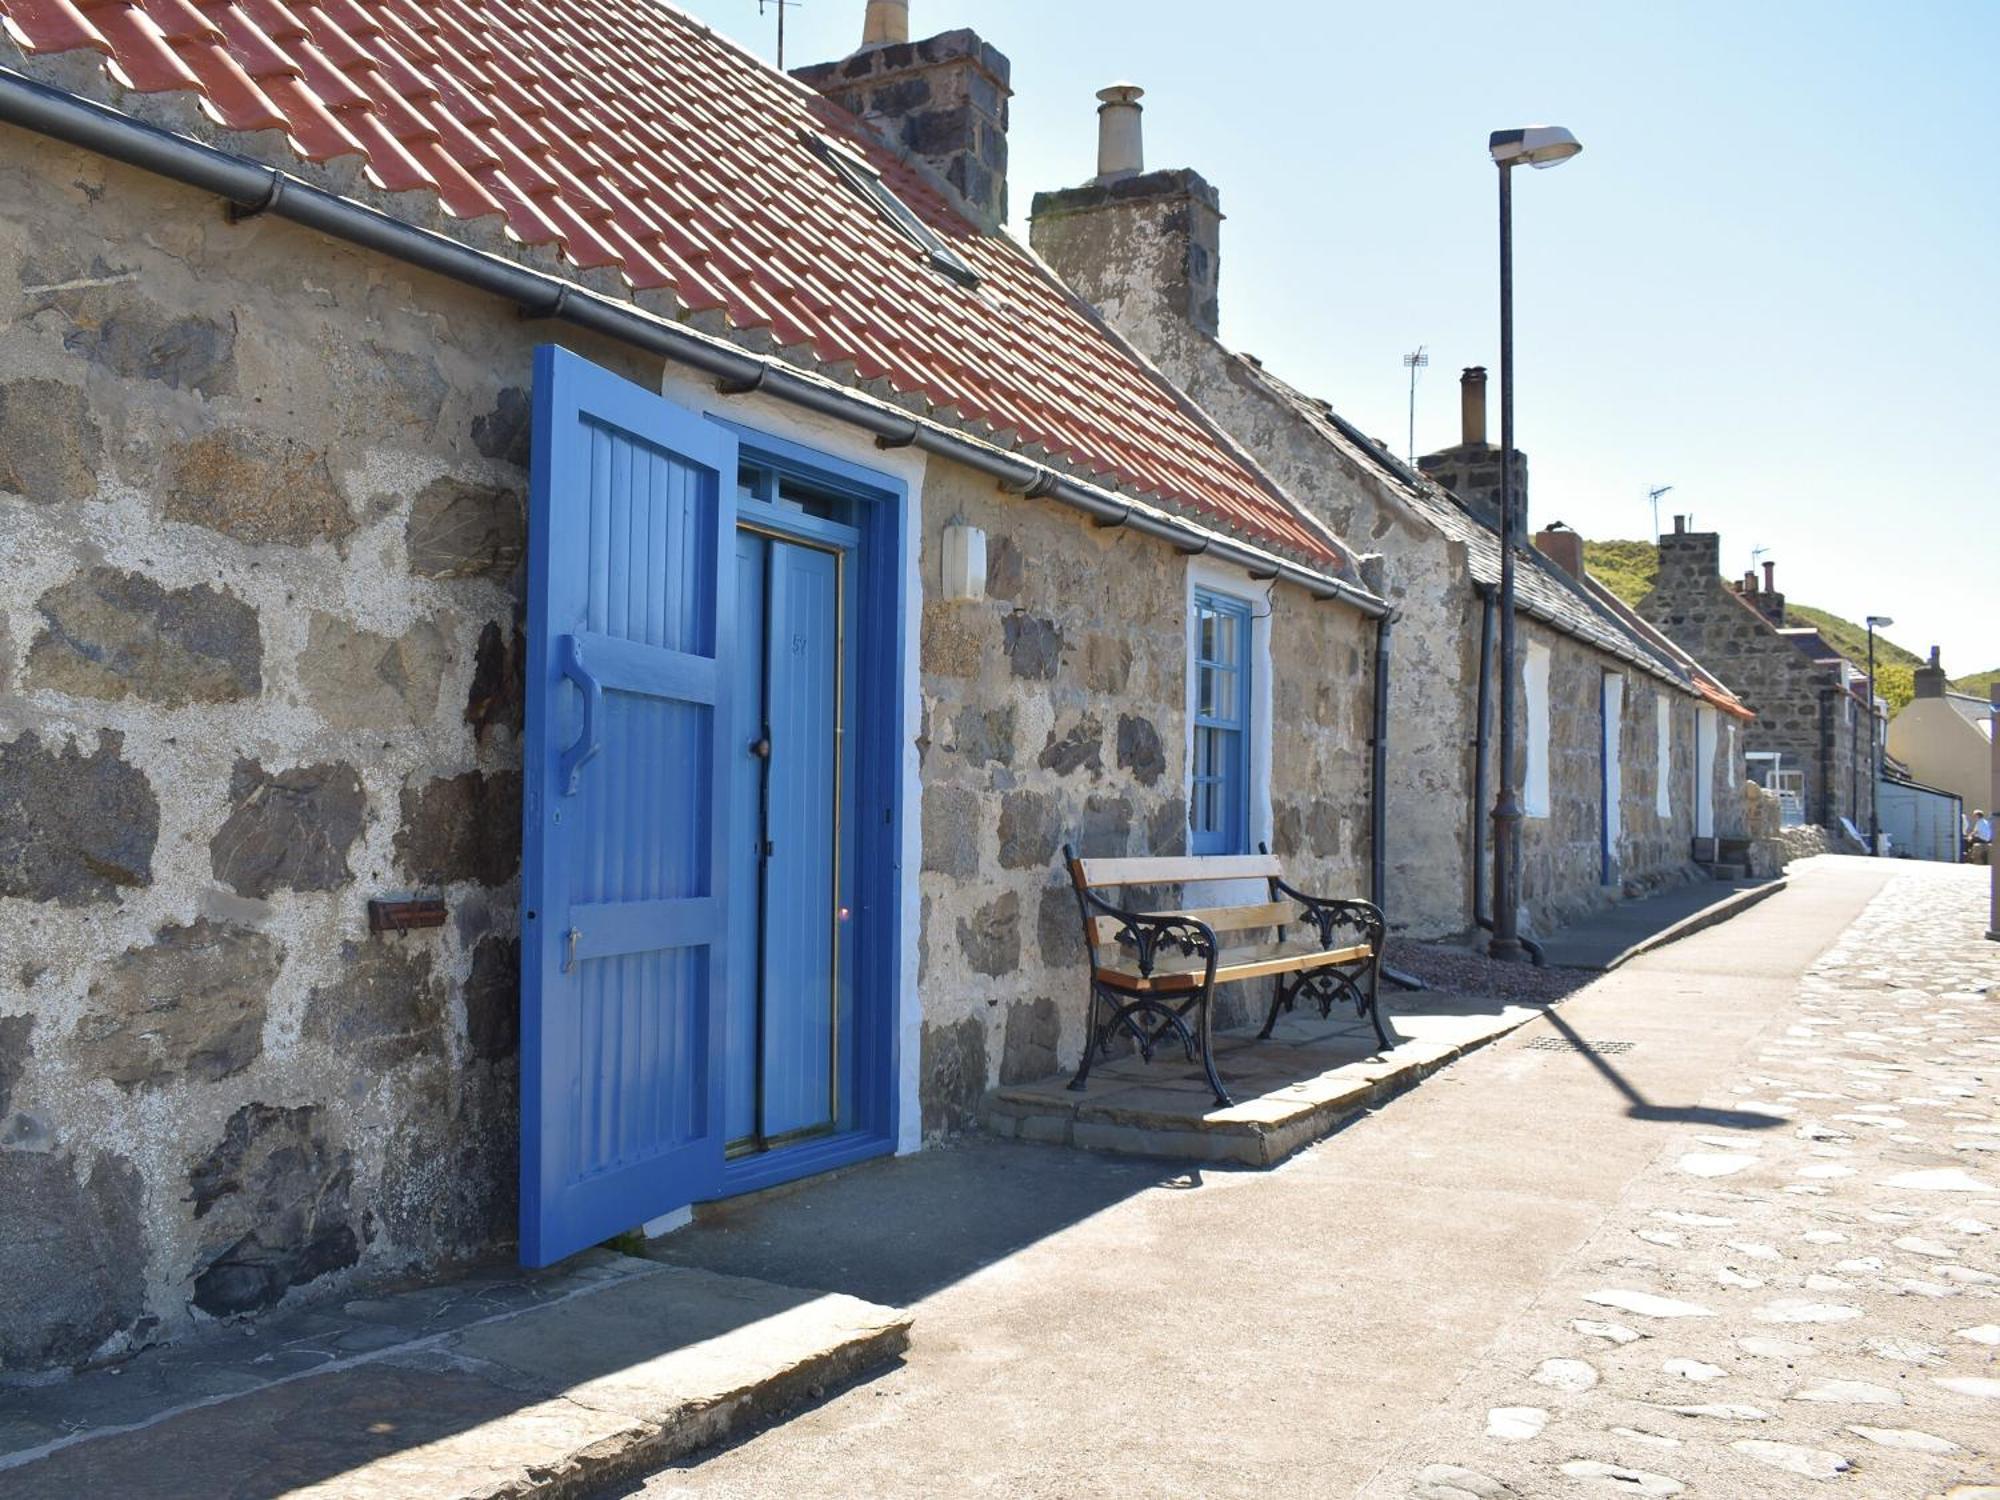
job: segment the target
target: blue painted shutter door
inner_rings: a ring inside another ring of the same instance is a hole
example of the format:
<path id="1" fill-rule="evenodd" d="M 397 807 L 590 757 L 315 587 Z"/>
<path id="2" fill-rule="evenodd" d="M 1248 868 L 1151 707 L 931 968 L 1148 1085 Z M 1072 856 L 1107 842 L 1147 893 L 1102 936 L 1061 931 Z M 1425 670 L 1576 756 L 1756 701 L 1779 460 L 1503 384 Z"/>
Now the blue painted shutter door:
<path id="1" fill-rule="evenodd" d="M 543 1266 L 714 1191 L 723 1157 L 721 1004 L 730 980 L 728 819 L 717 780 L 731 729 L 734 581 L 736 441 L 725 431 L 563 350 L 537 351 L 529 569 L 529 680 L 524 758 L 523 981 L 521 1259 Z"/>
<path id="2" fill-rule="evenodd" d="M 838 565 L 832 553 L 796 544 L 774 543 L 769 578 L 768 709 L 772 732 L 767 833 L 772 843 L 765 869 L 764 1134 L 772 1139 L 833 1124 L 834 948 L 837 764 Z"/>

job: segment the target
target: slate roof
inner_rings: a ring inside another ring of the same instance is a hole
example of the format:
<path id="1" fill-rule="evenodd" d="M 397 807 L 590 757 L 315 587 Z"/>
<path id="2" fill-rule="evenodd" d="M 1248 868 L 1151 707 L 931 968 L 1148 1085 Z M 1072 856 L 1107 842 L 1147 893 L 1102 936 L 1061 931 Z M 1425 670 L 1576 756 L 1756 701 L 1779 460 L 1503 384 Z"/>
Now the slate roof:
<path id="1" fill-rule="evenodd" d="M 1328 403 L 1306 395 L 1269 372 L 1256 359 L 1238 354 L 1237 360 L 1250 377 L 1292 408 L 1357 467 L 1388 487 L 1438 533 L 1466 547 L 1470 572 L 1477 583 L 1497 589 L 1500 581 L 1502 553 L 1497 516 L 1464 500 L 1380 447 L 1337 413 Z M 1626 617 L 1534 547 L 1525 543 L 1517 556 L 1516 583 L 1517 608 L 1558 631 L 1697 695 L 1710 697 L 1691 670 L 1692 660 L 1651 631 L 1641 631 Z M 1718 691 L 1717 706 L 1743 706 L 1712 674 L 1702 675 Z"/>
<path id="2" fill-rule="evenodd" d="M 95 50 L 116 85 L 141 93 L 188 91 L 223 130 L 284 132 L 295 155 L 313 163 L 360 157 L 375 188 L 433 193 L 452 217 L 500 216 L 518 242 L 555 248 L 576 269 L 616 271 L 633 290 L 670 294 L 682 316 L 799 353 L 871 391 L 1063 469 L 1317 564 L 1353 562 L 1327 528 L 1287 498 L 1250 458 L 1084 307 L 1038 260 L 1005 235 L 983 233 L 953 207 L 929 173 L 899 156 L 848 113 L 658 0 L 0 0 L 0 17 L 15 44 L 31 55 Z M 834 171 L 826 150 L 855 154 L 979 273 L 976 290 L 953 282 Z"/>

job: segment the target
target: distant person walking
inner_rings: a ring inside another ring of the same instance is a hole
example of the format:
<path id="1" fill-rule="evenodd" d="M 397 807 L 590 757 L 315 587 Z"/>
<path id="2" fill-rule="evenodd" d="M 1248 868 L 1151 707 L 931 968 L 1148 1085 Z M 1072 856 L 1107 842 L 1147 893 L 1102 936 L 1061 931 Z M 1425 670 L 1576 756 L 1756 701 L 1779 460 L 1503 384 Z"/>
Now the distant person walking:
<path id="1" fill-rule="evenodd" d="M 1966 849 L 1966 858 L 1969 863 L 1983 866 L 1991 864 L 1993 837 L 1992 819 L 1982 809 L 1973 811 Z"/>

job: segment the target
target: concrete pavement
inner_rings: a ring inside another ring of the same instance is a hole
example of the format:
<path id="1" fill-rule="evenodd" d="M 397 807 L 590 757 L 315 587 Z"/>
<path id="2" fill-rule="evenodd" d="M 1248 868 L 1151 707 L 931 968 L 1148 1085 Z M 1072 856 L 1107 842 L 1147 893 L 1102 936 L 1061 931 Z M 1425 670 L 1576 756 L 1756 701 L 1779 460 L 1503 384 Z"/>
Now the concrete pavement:
<path id="1" fill-rule="evenodd" d="M 1547 1296 L 1552 1281 L 1621 1214 L 1628 1191 L 1683 1158 L 1787 1133 L 1788 1118 L 1736 1095 L 1757 1052 L 1798 1021 L 1803 975 L 1903 866 L 1827 858 L 1796 867 L 1791 889 L 1731 922 L 1629 963 L 1514 1035 L 1269 1173 L 1146 1164 L 1014 1144 L 980 1143 L 897 1162 L 717 1216 L 656 1248 L 667 1259 L 910 1305 L 917 1319 L 906 1364 L 770 1431 L 648 1481 L 646 1496 L 934 1495 L 1199 1496 L 1414 1494 L 1437 1454 L 1404 1450 L 1450 1412 L 1489 1349 Z M 1621 1479 L 1553 1469 L 1464 1494 L 1616 1493 Z M 1478 1432 L 1430 1439 L 1486 1461 L 1483 1406 Z M 1740 1498 L 1777 1489 L 1689 1487 L 1688 1492 Z M 1779 1471 L 1731 1450 L 1762 1486 Z"/>
<path id="2" fill-rule="evenodd" d="M 495 1500 L 526 1495 L 568 1497 L 622 1476 L 643 1473 L 897 1357 L 906 1342 L 907 1317 L 845 1296 L 810 1293 L 593 1250 L 549 1274 L 508 1271 L 291 1314 L 47 1387 L 0 1389 L 0 1500 L 184 1500 L 195 1495 L 223 1500 Z"/>

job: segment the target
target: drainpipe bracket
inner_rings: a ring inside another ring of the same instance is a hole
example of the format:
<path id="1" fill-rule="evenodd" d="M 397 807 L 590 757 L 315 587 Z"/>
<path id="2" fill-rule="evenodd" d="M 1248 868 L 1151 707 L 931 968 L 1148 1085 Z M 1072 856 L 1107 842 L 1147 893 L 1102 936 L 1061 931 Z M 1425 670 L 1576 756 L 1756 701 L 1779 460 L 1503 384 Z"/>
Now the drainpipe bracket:
<path id="1" fill-rule="evenodd" d="M 255 204 L 248 205 L 234 201 L 227 203 L 227 215 L 231 224 L 240 223 L 271 211 L 277 207 L 284 193 L 288 178 L 284 172 L 272 170 L 268 189 L 263 198 Z"/>
<path id="2" fill-rule="evenodd" d="M 720 378 L 716 381 L 716 389 L 721 395 L 736 396 L 754 394 L 764 389 L 773 373 L 772 366 L 761 363 L 756 366 L 756 373 L 750 377 L 738 379 Z"/>

